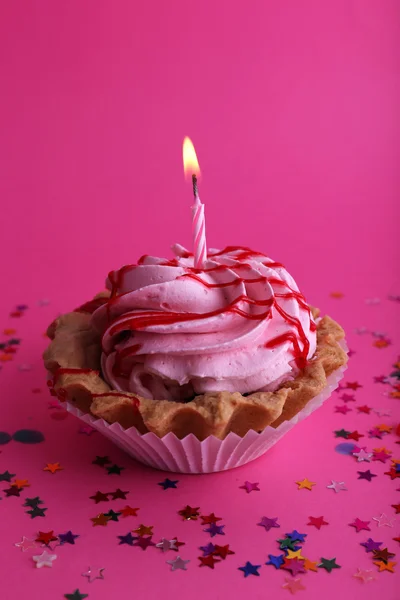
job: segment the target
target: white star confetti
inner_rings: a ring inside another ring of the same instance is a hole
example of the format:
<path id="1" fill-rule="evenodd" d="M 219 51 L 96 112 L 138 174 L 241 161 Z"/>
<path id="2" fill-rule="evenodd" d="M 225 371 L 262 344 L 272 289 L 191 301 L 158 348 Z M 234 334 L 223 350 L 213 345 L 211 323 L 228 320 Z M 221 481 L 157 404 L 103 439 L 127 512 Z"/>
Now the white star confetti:
<path id="1" fill-rule="evenodd" d="M 82 576 L 87 577 L 89 584 L 97 579 L 104 580 L 104 578 L 103 571 L 106 569 L 93 566 L 89 566 L 88 569 L 87 573 L 82 573 Z"/>
<path id="2" fill-rule="evenodd" d="M 36 568 L 41 568 L 44 566 L 48 567 L 52 567 L 52 562 L 57 558 L 57 554 L 51 554 L 49 553 L 45 550 L 41 555 L 37 555 L 32 557 L 34 562 L 36 563 Z"/>
<path id="3" fill-rule="evenodd" d="M 365 461 L 370 462 L 371 458 L 373 455 L 373 453 L 366 452 L 364 449 L 360 449 L 360 451 L 359 452 L 355 452 L 354 451 L 353 456 L 357 458 L 357 462 Z"/>
<path id="4" fill-rule="evenodd" d="M 332 489 L 337 493 L 339 493 L 341 491 L 347 491 L 347 487 L 345 486 L 345 482 L 337 482 L 333 480 L 331 484 L 326 486 L 328 489 Z"/>
<path id="5" fill-rule="evenodd" d="M 390 520 L 385 513 L 383 513 L 378 517 L 372 517 L 372 519 L 376 521 L 378 527 L 386 526 L 390 527 L 394 527 L 394 523 L 395 519 Z"/>
<path id="6" fill-rule="evenodd" d="M 34 541 L 23 536 L 21 541 L 17 543 L 15 543 L 15 546 L 19 548 L 24 552 L 30 549 L 34 548 L 38 547 L 37 546 Z"/>
<path id="7" fill-rule="evenodd" d="M 167 552 L 169 550 L 177 550 L 176 544 L 176 540 L 169 540 L 165 538 L 162 538 L 160 542 L 156 544 L 156 547 L 161 549 L 163 552 Z"/>
<path id="8" fill-rule="evenodd" d="M 171 570 L 174 571 L 179 569 L 187 571 L 186 564 L 190 562 L 190 560 L 184 560 L 179 556 L 176 557 L 176 558 L 170 561 L 165 561 L 168 562 L 166 563 L 171 565 Z"/>

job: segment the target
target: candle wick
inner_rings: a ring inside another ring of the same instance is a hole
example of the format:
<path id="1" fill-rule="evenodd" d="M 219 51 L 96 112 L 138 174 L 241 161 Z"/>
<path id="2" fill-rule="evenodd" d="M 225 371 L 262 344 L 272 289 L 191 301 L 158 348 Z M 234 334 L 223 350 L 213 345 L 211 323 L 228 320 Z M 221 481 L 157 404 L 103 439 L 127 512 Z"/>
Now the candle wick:
<path id="1" fill-rule="evenodd" d="M 192 181 L 194 198 L 197 199 L 198 197 L 198 187 L 197 176 L 194 174 L 192 174 Z"/>

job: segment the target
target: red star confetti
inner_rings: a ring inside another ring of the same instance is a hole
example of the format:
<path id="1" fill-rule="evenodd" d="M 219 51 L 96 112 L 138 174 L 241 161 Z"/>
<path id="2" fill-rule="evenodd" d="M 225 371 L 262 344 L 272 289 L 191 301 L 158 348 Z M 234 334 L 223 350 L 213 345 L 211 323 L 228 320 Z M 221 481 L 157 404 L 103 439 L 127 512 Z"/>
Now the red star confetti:
<path id="1" fill-rule="evenodd" d="M 345 388 L 354 390 L 355 391 L 363 386 L 361 385 L 356 381 L 352 382 L 346 382 L 345 384 Z"/>
<path id="2" fill-rule="evenodd" d="M 329 523 L 325 521 L 323 516 L 318 517 L 314 517 L 310 516 L 309 519 L 309 523 L 306 524 L 310 526 L 314 526 L 319 530 L 324 525 L 328 525 Z"/>
<path id="3" fill-rule="evenodd" d="M 231 555 L 235 554 L 231 549 L 230 551 L 229 545 L 222 546 L 216 545 L 215 544 L 214 556 L 217 556 L 224 560 L 225 560 L 228 555 Z"/>
<path id="4" fill-rule="evenodd" d="M 223 519 L 215 516 L 214 513 L 209 514 L 211 515 L 201 515 L 200 517 L 202 520 L 202 525 L 210 524 L 214 524 Z"/>
<path id="5" fill-rule="evenodd" d="M 54 536 L 54 531 L 52 530 L 48 532 L 43 532 L 39 531 L 37 537 L 35 541 L 38 543 L 41 543 L 48 546 L 52 541 L 57 541 L 58 537 Z"/>
<path id="6" fill-rule="evenodd" d="M 108 502 L 109 500 L 108 495 L 107 493 L 103 493 L 99 491 L 97 491 L 94 495 L 89 497 L 91 499 L 97 504 L 100 502 Z"/>
<path id="7" fill-rule="evenodd" d="M 370 521 L 363 521 L 358 518 L 356 518 L 353 522 L 348 525 L 355 528 L 357 533 L 358 533 L 363 530 L 370 531 L 369 525 Z"/>
<path id="8" fill-rule="evenodd" d="M 135 516 L 137 516 L 137 510 L 138 512 L 139 508 L 133 508 L 127 505 L 126 506 L 118 511 L 119 512 L 120 512 L 122 517 Z"/>
<path id="9" fill-rule="evenodd" d="M 210 567 L 208 568 L 214 569 L 214 565 L 219 562 L 221 562 L 221 560 L 220 559 L 216 559 L 214 555 L 212 554 L 211 554 L 207 556 L 198 557 L 198 558 L 200 562 L 200 567 L 205 566 Z"/>
<path id="10" fill-rule="evenodd" d="M 200 514 L 199 511 L 198 513 L 200 507 L 192 507 L 188 505 L 186 505 L 186 507 L 178 512 L 179 515 L 183 517 L 184 520 L 197 520 L 197 519 Z"/>
<path id="11" fill-rule="evenodd" d="M 335 412 L 343 414 L 347 414 L 347 412 L 351 412 L 352 410 L 346 405 L 342 405 L 340 406 L 335 406 Z"/>
<path id="12" fill-rule="evenodd" d="M 356 407 L 359 413 L 370 414 L 371 408 L 365 405 L 361 406 L 358 406 Z"/>

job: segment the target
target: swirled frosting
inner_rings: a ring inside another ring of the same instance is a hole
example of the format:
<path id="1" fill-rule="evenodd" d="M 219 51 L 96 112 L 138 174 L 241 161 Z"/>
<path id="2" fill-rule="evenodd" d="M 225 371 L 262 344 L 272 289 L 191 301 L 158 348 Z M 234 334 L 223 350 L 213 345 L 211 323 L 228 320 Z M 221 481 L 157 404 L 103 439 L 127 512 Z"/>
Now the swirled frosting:
<path id="1" fill-rule="evenodd" d="M 258 391 L 274 390 L 282 383 L 294 377 L 316 350 L 316 327 L 308 306 L 293 279 L 281 264 L 247 248 L 229 247 L 222 251 L 210 250 L 204 269 L 200 271 L 193 268 L 193 256 L 177 244 L 173 249 L 176 257 L 171 260 L 147 256 L 142 257 L 137 264 L 125 266 L 109 274 L 106 284 L 111 293 L 110 299 L 92 314 L 92 323 L 102 336 L 102 370 L 105 378 L 115 390 L 129 391 L 148 398 L 174 400 L 184 400 L 194 395 L 207 392 L 224 391 L 247 393 Z"/>

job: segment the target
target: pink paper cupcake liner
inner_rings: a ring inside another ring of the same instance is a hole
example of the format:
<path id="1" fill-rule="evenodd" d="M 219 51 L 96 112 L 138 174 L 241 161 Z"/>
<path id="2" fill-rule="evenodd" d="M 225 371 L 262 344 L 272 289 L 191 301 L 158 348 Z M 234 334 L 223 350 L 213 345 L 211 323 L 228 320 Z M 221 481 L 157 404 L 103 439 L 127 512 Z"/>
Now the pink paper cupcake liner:
<path id="1" fill-rule="evenodd" d="M 326 401 L 337 387 L 347 367 L 346 364 L 327 377 L 327 384 L 323 391 L 309 402 L 305 407 L 290 420 L 284 422 L 277 428 L 268 427 L 260 434 L 251 429 L 243 438 L 234 433 L 230 433 L 223 441 L 211 436 L 200 442 L 192 433 L 180 441 L 172 432 L 161 438 L 152 433 L 140 434 L 134 426 L 126 430 L 118 423 L 110 424 L 102 419 L 98 419 L 89 414 L 83 413 L 70 403 L 66 403 L 68 411 L 101 433 L 138 461 L 153 468 L 165 471 L 196 474 L 217 472 L 235 468 L 243 465 L 261 456 L 280 440 L 284 435 L 298 423 L 310 415 Z M 341 345 L 347 353 L 347 344 L 343 341 Z"/>

